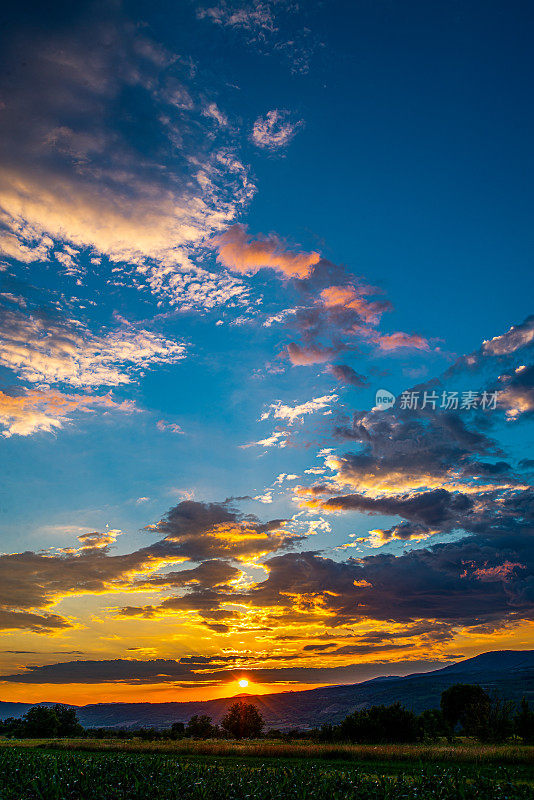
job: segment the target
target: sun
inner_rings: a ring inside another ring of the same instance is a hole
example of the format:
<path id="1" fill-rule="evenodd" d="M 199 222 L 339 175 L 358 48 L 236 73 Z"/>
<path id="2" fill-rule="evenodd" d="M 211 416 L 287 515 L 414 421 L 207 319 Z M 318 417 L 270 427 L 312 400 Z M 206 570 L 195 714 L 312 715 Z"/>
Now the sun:
<path id="1" fill-rule="evenodd" d="M 244 688 L 248 687 L 249 683 L 249 682 L 247 679 L 243 678 L 238 681 L 239 686 L 244 689 Z"/>

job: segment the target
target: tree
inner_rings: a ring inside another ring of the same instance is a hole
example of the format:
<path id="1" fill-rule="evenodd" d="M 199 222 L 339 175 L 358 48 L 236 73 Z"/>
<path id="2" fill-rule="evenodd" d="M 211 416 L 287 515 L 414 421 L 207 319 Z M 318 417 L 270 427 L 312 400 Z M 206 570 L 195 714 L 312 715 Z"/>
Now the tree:
<path id="1" fill-rule="evenodd" d="M 221 723 L 221 727 L 236 739 L 247 738 L 255 738 L 261 735 L 262 730 L 264 726 L 264 720 L 255 705 L 242 701 L 238 701 L 231 706 Z"/>
<path id="2" fill-rule="evenodd" d="M 75 709 L 58 704 L 56 704 L 52 709 L 56 715 L 58 722 L 57 736 L 62 737 L 74 737 L 81 736 L 84 731 L 78 720 Z"/>
<path id="3" fill-rule="evenodd" d="M 521 702 L 519 711 L 514 718 L 514 729 L 516 734 L 522 738 L 525 743 L 534 743 L 534 713 L 530 708 L 528 702 L 524 697 Z"/>
<path id="4" fill-rule="evenodd" d="M 513 735 L 514 731 L 514 722 L 512 717 L 514 706 L 513 702 L 503 700 L 496 696 L 490 699 L 490 706 L 487 727 L 481 731 L 480 737 L 483 741 L 494 742 L 503 742 Z"/>
<path id="5" fill-rule="evenodd" d="M 187 724 L 186 731 L 186 735 L 191 737 L 204 739 L 216 736 L 218 731 L 217 727 L 213 725 L 210 717 L 206 715 L 194 715 Z"/>
<path id="6" fill-rule="evenodd" d="M 456 726 L 460 724 L 465 735 L 483 738 L 487 735 L 490 723 L 491 701 L 489 696 L 481 686 L 468 684 L 455 684 L 443 692 L 441 696 L 441 708 L 444 719 L 449 729 L 449 735 L 453 736 Z"/>
<path id="7" fill-rule="evenodd" d="M 185 734 L 185 726 L 183 722 L 176 722 L 171 725 L 170 734 L 172 739 L 177 739 L 183 737 Z"/>
<path id="8" fill-rule="evenodd" d="M 75 709 L 58 704 L 52 707 L 42 706 L 32 706 L 21 719 L 18 735 L 23 737 L 31 738 L 73 737 L 82 735 L 84 731 L 77 718 Z"/>
<path id="9" fill-rule="evenodd" d="M 419 739 L 434 741 L 442 737 L 447 736 L 448 732 L 447 726 L 443 717 L 442 711 L 438 709 L 426 709 L 418 716 L 419 734 Z"/>
<path id="10" fill-rule="evenodd" d="M 417 740 L 419 731 L 417 718 L 414 713 L 403 707 L 397 702 L 389 706 L 379 705 L 351 713 L 339 726 L 339 735 L 341 739 L 362 743 L 393 743 L 412 742 Z"/>
<path id="11" fill-rule="evenodd" d="M 22 719 L 23 736 L 30 738 L 51 738 L 58 736 L 59 721 L 54 709 L 44 706 L 34 706 L 26 712 Z"/>

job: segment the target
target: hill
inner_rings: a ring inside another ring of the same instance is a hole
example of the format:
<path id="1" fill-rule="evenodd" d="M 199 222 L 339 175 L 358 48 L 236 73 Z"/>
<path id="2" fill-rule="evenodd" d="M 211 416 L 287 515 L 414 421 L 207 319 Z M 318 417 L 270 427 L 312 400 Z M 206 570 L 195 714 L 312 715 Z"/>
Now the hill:
<path id="1" fill-rule="evenodd" d="M 478 683 L 491 693 L 518 702 L 524 696 L 534 705 L 534 651 L 496 651 L 483 654 L 428 673 L 420 673 L 407 676 L 378 678 L 357 684 L 325 687 L 316 689 L 263 695 L 246 695 L 261 711 L 267 726 L 282 729 L 315 727 L 325 722 L 338 722 L 353 710 L 376 704 L 388 704 L 397 701 L 418 713 L 428 708 L 438 707 L 442 691 L 455 683 Z M 194 714 L 207 714 L 218 722 L 236 698 L 231 697 L 207 701 L 167 703 L 110 703 L 94 704 L 77 707 L 80 722 L 86 727 L 135 727 L 150 726 L 164 728 L 177 721 L 187 722 Z M 21 716 L 29 708 L 29 704 L 0 702 L 0 720 L 10 716 Z"/>

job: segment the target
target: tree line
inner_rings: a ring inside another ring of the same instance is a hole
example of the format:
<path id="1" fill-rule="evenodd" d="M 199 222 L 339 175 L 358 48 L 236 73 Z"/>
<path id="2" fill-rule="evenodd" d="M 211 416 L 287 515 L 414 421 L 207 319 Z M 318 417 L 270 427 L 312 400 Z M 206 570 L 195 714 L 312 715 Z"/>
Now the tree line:
<path id="1" fill-rule="evenodd" d="M 176 722 L 169 729 L 159 730 L 154 728 L 126 729 L 102 728 L 84 729 L 78 721 L 75 709 L 59 704 L 51 706 L 33 706 L 20 718 L 9 718 L 0 722 L 0 735 L 12 738 L 76 738 L 80 737 L 95 738 L 127 738 L 138 737 L 146 739 L 189 738 L 205 739 L 212 738 L 260 738 L 264 728 L 264 720 L 255 705 L 239 701 L 231 706 L 219 725 L 214 724 L 208 715 L 194 715 L 187 724 Z"/>
<path id="2" fill-rule="evenodd" d="M 511 702 L 493 698 L 480 686 L 469 684 L 455 684 L 441 694 L 440 708 L 427 710 L 418 715 L 397 702 L 390 705 L 377 705 L 354 711 L 337 725 L 327 723 L 313 730 L 294 730 L 284 732 L 272 729 L 264 733 L 265 723 L 256 705 L 240 700 L 231 706 L 218 725 L 208 715 L 194 715 L 188 723 L 178 722 L 163 730 L 153 728 L 127 729 L 101 728 L 84 730 L 78 721 L 75 709 L 60 705 L 31 707 L 21 719 L 11 718 L 0 722 L 0 736 L 27 738 L 85 737 L 90 738 L 140 738 L 149 740 L 190 738 L 197 739 L 229 738 L 238 739 L 256 739 L 262 737 L 287 739 L 313 739 L 320 742 L 348 742 L 373 744 L 429 742 L 445 738 L 452 742 L 457 735 L 475 738 L 483 742 L 504 742 L 515 737 L 528 744 L 534 744 L 534 712 L 524 698 L 518 708 Z"/>

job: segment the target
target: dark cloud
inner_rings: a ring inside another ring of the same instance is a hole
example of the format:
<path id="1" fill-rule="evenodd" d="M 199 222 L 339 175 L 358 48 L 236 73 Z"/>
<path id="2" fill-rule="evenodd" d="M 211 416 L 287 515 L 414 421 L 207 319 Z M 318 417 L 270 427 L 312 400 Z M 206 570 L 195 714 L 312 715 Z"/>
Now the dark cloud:
<path id="1" fill-rule="evenodd" d="M 155 586 L 178 586 L 197 585 L 204 588 L 214 587 L 227 585 L 230 581 L 236 579 L 242 574 L 241 570 L 225 561 L 217 560 L 210 560 L 202 563 L 195 568 L 169 572 L 138 581 L 138 585 Z"/>
<path id="2" fill-rule="evenodd" d="M 339 382 L 351 385 L 357 387 L 362 387 L 368 385 L 368 380 L 363 376 L 359 374 L 350 366 L 343 364 L 336 364 L 327 366 L 327 371 L 335 377 Z"/>
<path id="3" fill-rule="evenodd" d="M 0 609 L 0 630 L 13 630 L 22 629 L 29 630 L 36 633 L 49 633 L 55 630 L 68 628 L 72 625 L 67 619 L 59 615 L 46 613 L 42 614 L 27 612 Z"/>
<path id="4" fill-rule="evenodd" d="M 147 550 L 116 556 L 109 555 L 108 547 L 96 550 L 86 550 L 76 554 L 45 555 L 32 552 L 0 556 L 0 609 L 5 609 L 5 613 L 10 609 L 30 609 L 46 607 L 59 597 L 72 593 L 94 593 L 126 583 L 130 575 L 143 567 L 148 567 L 153 557 Z"/>
<path id="5" fill-rule="evenodd" d="M 165 540 L 149 549 L 154 553 L 168 550 L 178 556 L 183 556 L 192 561 L 205 561 L 211 559 L 244 559 L 269 553 L 291 546 L 300 539 L 284 530 L 284 520 L 277 519 L 262 523 L 254 516 L 242 514 L 227 503 L 205 503 L 187 500 L 170 509 L 164 517 L 156 524 L 147 526 L 146 530 L 162 535 Z"/>
<path id="6" fill-rule="evenodd" d="M 322 508 L 334 510 L 353 510 L 373 514 L 379 514 L 403 517 L 411 522 L 420 523 L 429 527 L 436 527 L 448 529 L 457 525 L 460 518 L 469 513 L 473 506 L 473 500 L 468 496 L 458 492 L 452 493 L 444 489 L 436 489 L 429 492 L 394 497 L 374 498 L 359 494 L 354 494 L 330 498 L 322 503 Z"/>
<path id="7" fill-rule="evenodd" d="M 205 686 L 217 683 L 234 681 L 242 676 L 244 668 L 253 682 L 272 683 L 283 681 L 292 681 L 304 683 L 345 683 L 366 680 L 377 676 L 394 674 L 401 675 L 436 669 L 449 663 L 437 660 L 416 660 L 392 663 L 378 661 L 372 664 L 354 664 L 338 667 L 310 667 L 302 666 L 271 668 L 240 667 L 233 669 L 217 669 L 217 663 L 224 663 L 224 658 L 215 658 L 209 663 L 191 665 L 185 658 L 178 661 L 161 659 L 149 661 L 124 660 L 100 661 L 77 661 L 39 666 L 28 666 L 24 672 L 0 676 L 0 680 L 12 683 L 37 684 L 61 684 L 76 683 L 95 684 L 108 682 L 115 683 L 119 682 L 144 684 L 161 683 L 178 683 L 182 685 L 200 684 Z"/>
<path id="8" fill-rule="evenodd" d="M 313 552 L 275 556 L 268 561 L 269 577 L 240 598 L 258 606 L 291 608 L 294 604 L 294 594 L 324 610 L 330 626 L 346 624 L 365 619 L 379 619 L 403 623 L 424 620 L 466 626 L 475 625 L 490 621 L 530 619 L 534 617 L 534 563 L 531 546 L 532 533 L 503 531 L 500 535 L 467 537 L 455 542 L 438 544 L 428 548 L 414 550 L 401 555 L 381 554 L 340 562 L 325 558 Z"/>
<path id="9" fill-rule="evenodd" d="M 510 376 L 503 376 L 500 384 L 504 387 L 499 391 L 498 400 L 499 406 L 505 408 L 508 419 L 516 419 L 526 415 L 531 415 L 534 410 L 534 365 L 526 366 L 522 365 Z"/>
<path id="10" fill-rule="evenodd" d="M 242 571 L 228 561 L 263 556 L 286 548 L 303 539 L 284 531 L 283 520 L 273 520 L 263 523 L 253 516 L 242 514 L 227 503 L 207 503 L 184 501 L 173 508 L 157 523 L 145 529 L 165 537 L 151 545 L 123 555 L 113 555 L 111 551 L 112 537 L 95 533 L 80 537 L 81 548 L 48 554 L 28 552 L 0 556 L 0 628 L 27 628 L 40 631 L 69 626 L 68 621 L 54 614 L 34 614 L 35 609 L 45 609 L 60 598 L 72 593 L 92 593 L 128 588 L 139 589 L 148 588 L 183 587 L 185 594 L 181 597 L 167 599 L 161 606 L 132 607 L 122 613 L 150 617 L 162 610 L 197 610 L 205 620 L 222 625 L 224 619 L 235 615 L 220 608 L 221 599 L 225 597 L 231 581 L 239 577 Z M 202 563 L 192 568 L 153 574 L 163 561 L 181 561 L 185 559 Z"/>

